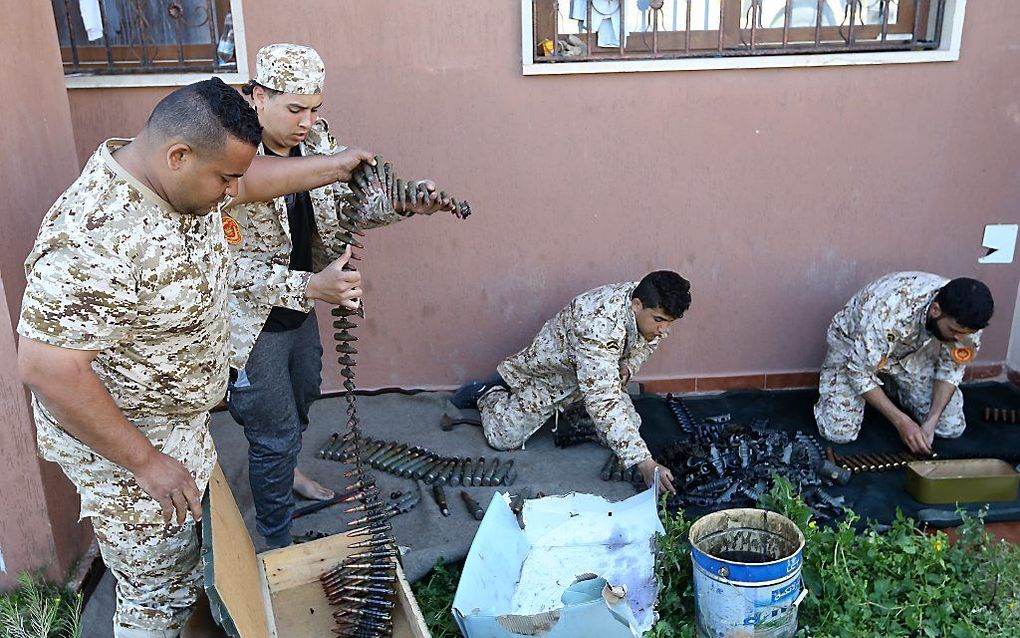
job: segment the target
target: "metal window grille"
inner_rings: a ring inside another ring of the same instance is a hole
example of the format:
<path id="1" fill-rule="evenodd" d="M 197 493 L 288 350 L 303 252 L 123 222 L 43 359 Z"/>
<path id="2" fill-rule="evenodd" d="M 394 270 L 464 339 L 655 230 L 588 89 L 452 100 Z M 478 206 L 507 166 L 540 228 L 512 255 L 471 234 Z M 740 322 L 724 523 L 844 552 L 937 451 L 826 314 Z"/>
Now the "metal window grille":
<path id="1" fill-rule="evenodd" d="M 65 75 L 92 75 L 197 72 L 225 73 L 238 70 L 234 54 L 233 32 L 228 20 L 230 8 L 229 0 L 51 0 L 55 16 Z M 102 37 L 90 42 L 82 16 L 82 4 L 98 4 L 98 16 L 102 29 Z"/>
<path id="2" fill-rule="evenodd" d="M 601 61 L 620 59 L 659 59 L 924 50 L 939 48 L 947 0 L 533 0 L 534 63 Z"/>

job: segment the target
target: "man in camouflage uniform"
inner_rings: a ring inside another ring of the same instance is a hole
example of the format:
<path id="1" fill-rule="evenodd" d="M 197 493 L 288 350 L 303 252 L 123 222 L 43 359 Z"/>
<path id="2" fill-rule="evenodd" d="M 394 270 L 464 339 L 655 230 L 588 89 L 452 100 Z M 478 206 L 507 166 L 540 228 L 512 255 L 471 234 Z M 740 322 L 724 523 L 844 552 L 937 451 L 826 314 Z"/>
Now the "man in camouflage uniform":
<path id="1" fill-rule="evenodd" d="M 990 321 L 994 308 L 990 291 L 981 281 L 965 278 L 950 280 L 937 275 L 920 272 L 899 272 L 884 276 L 860 290 L 832 320 L 827 333 L 828 351 L 820 373 L 820 397 L 813 411 L 821 434 L 828 439 L 842 444 L 856 439 L 861 428 L 865 403 L 872 405 L 890 421 L 907 447 L 916 454 L 930 454 L 934 436 L 958 438 L 965 429 L 962 394 L 959 389 L 967 363 L 975 358 L 980 342 L 980 331 Z M 900 408 L 890 398 L 898 399 Z"/>
<path id="2" fill-rule="evenodd" d="M 690 304 L 689 282 L 672 271 L 656 271 L 645 276 L 641 281 L 607 285 L 582 293 L 544 325 L 530 346 L 501 362 L 494 377 L 462 386 L 450 401 L 461 410 L 477 404 L 487 442 L 498 451 L 519 448 L 554 414 L 582 400 L 601 441 L 613 451 L 627 468 L 637 465 L 647 485 L 651 485 L 656 467 L 665 488 L 674 492 L 671 472 L 654 461 L 639 433 L 641 420 L 624 388 L 665 336 L 673 322 L 682 317 Z"/>
<path id="3" fill-rule="evenodd" d="M 416 213 L 430 214 L 450 204 L 433 197 L 406 204 L 378 196 L 369 203 L 355 202 L 346 184 L 337 183 L 234 209 L 230 214 L 237 222 L 239 233 L 231 244 L 239 270 L 230 295 L 232 380 L 227 403 L 236 420 L 243 424 L 249 444 L 249 478 L 257 514 L 257 530 L 272 548 L 289 545 L 295 491 L 306 498 L 328 499 L 334 494 L 296 469 L 298 455 L 311 404 L 320 397 L 322 347 L 313 307 L 316 299 L 335 304 L 346 299 L 330 297 L 321 281 L 347 277 L 345 243 L 337 238 L 353 222 L 365 229 L 394 223 Z M 273 44 L 259 50 L 256 60 L 256 77 L 243 91 L 252 96 L 264 132 L 259 155 L 278 156 L 333 155 L 343 149 L 329 132 L 327 122 L 316 115 L 323 101 L 325 70 L 321 57 L 312 48 L 291 44 Z M 361 290 L 354 289 L 347 296 L 357 296 Z"/>
<path id="4" fill-rule="evenodd" d="M 104 141 L 80 175 L 46 215 L 26 264 L 27 282 L 20 319 L 19 370 L 32 391 L 40 456 L 59 464 L 81 495 L 81 516 L 91 518 L 103 559 L 118 580 L 114 636 L 121 638 L 173 638 L 180 635 L 202 588 L 195 521 L 201 518 L 201 497 L 216 459 L 207 412 L 222 397 L 226 384 L 228 333 L 227 299 L 230 262 L 217 202 L 233 197 L 239 202 L 263 200 L 283 193 L 296 183 L 314 187 L 335 179 L 349 179 L 350 171 L 370 154 L 355 150 L 333 160 L 262 161 L 250 167 L 262 132 L 255 114 L 238 93 L 216 78 L 178 89 L 160 101 L 137 139 Z M 201 631 L 198 613 L 188 624 L 190 631 Z"/>

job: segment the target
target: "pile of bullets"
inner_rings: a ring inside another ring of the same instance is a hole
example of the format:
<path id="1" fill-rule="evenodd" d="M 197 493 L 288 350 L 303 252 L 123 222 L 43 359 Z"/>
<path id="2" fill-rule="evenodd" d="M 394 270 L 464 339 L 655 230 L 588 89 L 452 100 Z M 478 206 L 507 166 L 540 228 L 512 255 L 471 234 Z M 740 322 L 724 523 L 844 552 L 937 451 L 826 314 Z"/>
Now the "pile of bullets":
<path id="1" fill-rule="evenodd" d="M 822 486 L 849 480 L 849 474 L 826 460 L 822 444 L 814 437 L 801 432 L 794 434 L 769 429 L 767 420 L 758 420 L 748 426 L 731 423 L 728 414 L 706 420 L 695 417 L 681 398 L 668 395 L 667 401 L 686 437 L 662 451 L 660 462 L 672 471 L 677 492 L 667 503 L 671 507 L 724 508 L 755 504 L 771 483 L 773 474 L 785 477 L 791 482 L 819 518 L 835 517 L 842 513 L 844 500 L 825 491 Z"/>
<path id="2" fill-rule="evenodd" d="M 624 467 L 618 456 L 614 453 L 610 453 L 600 472 L 600 478 L 604 481 L 626 481 L 632 483 L 637 489 L 643 489 L 645 485 L 644 480 L 636 465 L 629 468 Z"/>
<path id="3" fill-rule="evenodd" d="M 909 452 L 887 454 L 860 454 L 843 456 L 833 455 L 833 462 L 842 467 L 854 473 L 877 472 L 883 472 L 902 467 L 911 462 L 922 460 L 932 460 L 940 457 L 937 453 L 927 456 L 919 455 Z"/>
<path id="4" fill-rule="evenodd" d="M 495 457 L 488 462 L 484 456 L 477 459 L 444 456 L 424 447 L 393 441 L 387 441 L 361 436 L 356 445 L 334 432 L 318 453 L 319 458 L 348 462 L 359 456 L 363 463 L 379 471 L 386 472 L 399 477 L 420 480 L 427 484 L 459 486 L 511 486 L 517 480 L 517 470 L 513 468 L 513 460 L 505 461 Z"/>
<path id="5" fill-rule="evenodd" d="M 380 191 L 390 202 L 392 206 L 402 211 L 407 209 L 417 200 L 427 200 L 433 193 L 428 192 L 425 180 L 409 181 L 405 182 L 397 177 L 390 163 L 383 161 L 381 157 L 375 156 L 375 166 L 363 162 L 354 172 L 349 185 L 355 197 L 364 204 L 372 202 L 372 193 Z M 448 202 L 451 211 L 458 219 L 465 219 L 472 214 L 470 204 L 466 201 L 460 201 L 443 191 L 439 191 L 438 197 L 441 202 Z M 400 212 L 406 216 L 413 214 Z"/>
<path id="6" fill-rule="evenodd" d="M 337 432 L 334 440 L 343 446 L 345 458 L 354 468 L 344 475 L 354 481 L 341 491 L 342 499 L 358 503 L 345 511 L 364 513 L 361 517 L 348 523 L 346 535 L 352 538 L 365 537 L 349 546 L 364 550 L 347 556 L 340 564 L 320 577 L 323 590 L 330 603 L 339 607 L 333 615 L 337 625 L 333 631 L 336 635 L 352 638 L 385 638 L 392 635 L 392 609 L 396 606 L 395 598 L 398 551 L 387 519 L 411 507 L 421 498 L 420 494 L 413 494 L 395 501 L 386 501 L 381 498 L 373 475 L 367 472 L 368 467 L 363 454 L 368 441 L 361 433 L 355 394 L 356 338 L 350 331 L 357 327 L 353 319 L 364 314 L 360 311 L 335 306 L 332 310 L 334 334 L 346 400 L 347 430 L 342 436 Z M 393 185 L 391 168 L 388 163 L 383 168 L 383 180 L 379 176 L 378 158 L 376 168 L 363 163 L 355 173 L 363 180 L 368 170 L 375 172 L 377 183 L 389 184 L 385 193 L 388 198 L 406 198 L 408 194 Z M 336 239 L 353 250 L 364 248 L 354 237 L 362 235 L 358 222 L 342 214 L 338 218 L 340 229 Z M 462 219 L 470 213 L 470 208 L 455 202 L 454 213 Z M 356 194 L 361 185 L 354 183 L 352 187 Z"/>
<path id="7" fill-rule="evenodd" d="M 842 456 L 832 455 L 835 464 L 855 474 L 859 473 L 882 472 L 896 469 L 915 461 L 972 459 L 976 456 L 972 454 L 944 454 L 934 453 L 929 456 L 917 455 L 910 452 L 901 452 L 899 453 L 886 453 L 858 454 Z M 1020 453 L 1011 451 L 1004 451 L 995 453 L 977 455 L 981 458 L 993 458 L 1002 460 L 1012 464 L 1020 463 Z"/>
<path id="8" fill-rule="evenodd" d="M 1020 423 L 1020 410 L 1013 409 L 986 407 L 984 411 L 984 421 L 990 423 L 1001 423 L 1016 424 Z"/>
<path id="9" fill-rule="evenodd" d="M 558 420 L 553 433 L 555 446 L 563 448 L 591 441 L 598 441 L 595 425 L 582 402 L 578 402 L 566 409 Z"/>

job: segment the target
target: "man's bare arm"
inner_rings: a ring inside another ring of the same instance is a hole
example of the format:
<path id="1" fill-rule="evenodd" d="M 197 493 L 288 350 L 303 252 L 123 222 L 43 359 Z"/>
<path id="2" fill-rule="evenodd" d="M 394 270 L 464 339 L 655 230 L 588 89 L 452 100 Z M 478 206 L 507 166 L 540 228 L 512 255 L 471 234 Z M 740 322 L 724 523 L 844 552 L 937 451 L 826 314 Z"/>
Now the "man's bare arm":
<path id="1" fill-rule="evenodd" d="M 134 475 L 140 486 L 162 506 L 165 520 L 169 521 L 175 509 L 178 522 L 182 524 L 189 508 L 196 521 L 201 519 L 201 495 L 192 476 L 178 461 L 156 450 L 143 433 L 125 417 L 90 365 L 99 352 L 68 349 L 21 337 L 19 347 L 18 361 L 21 378 L 65 430 L 100 455 L 125 468 Z"/>
<path id="2" fill-rule="evenodd" d="M 932 403 L 931 401 L 930 411 L 921 427 L 924 432 L 929 446 L 933 443 L 935 429 L 941 416 L 957 388 L 958 387 L 948 381 L 936 380 L 934 384 Z"/>
<path id="3" fill-rule="evenodd" d="M 868 404 L 876 409 L 894 426 L 905 445 L 916 454 L 931 454 L 930 444 L 921 428 L 911 417 L 901 410 L 890 400 L 881 387 L 876 387 L 866 392 L 862 396 Z"/>
<path id="4" fill-rule="evenodd" d="M 374 163 L 374 154 L 355 148 L 349 148 L 335 155 L 320 155 L 298 158 L 279 158 L 256 156 L 245 175 L 238 181 L 238 195 L 232 200 L 231 205 L 269 201 L 287 194 L 306 191 L 336 182 L 346 182 L 350 180 L 351 172 L 362 162 Z"/>

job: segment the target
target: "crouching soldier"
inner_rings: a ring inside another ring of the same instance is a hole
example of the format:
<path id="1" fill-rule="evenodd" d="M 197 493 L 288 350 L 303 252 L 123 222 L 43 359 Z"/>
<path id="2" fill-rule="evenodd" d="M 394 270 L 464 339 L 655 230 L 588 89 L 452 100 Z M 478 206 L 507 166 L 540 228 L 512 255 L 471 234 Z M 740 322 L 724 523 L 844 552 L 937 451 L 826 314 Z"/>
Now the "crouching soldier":
<path id="1" fill-rule="evenodd" d="M 451 400 L 460 409 L 478 406 L 486 439 L 497 450 L 519 449 L 555 412 L 582 400 L 600 438 L 618 457 L 625 468 L 636 465 L 649 486 L 658 467 L 664 488 L 673 492 L 671 471 L 655 462 L 639 433 L 641 420 L 624 388 L 665 336 L 673 322 L 682 317 L 691 302 L 689 281 L 672 271 L 656 271 L 645 276 L 641 281 L 606 285 L 581 294 L 545 324 L 530 346 L 503 361 L 492 378 L 463 385 Z"/>
<path id="2" fill-rule="evenodd" d="M 933 437 L 958 438 L 965 429 L 962 394 L 958 387 L 963 378 L 965 367 L 976 355 L 980 341 L 980 331 L 988 324 L 994 309 L 991 292 L 983 282 L 967 278 L 950 280 L 937 275 L 919 272 L 891 273 L 866 286 L 833 318 L 827 333 L 828 351 L 821 370 L 820 393 L 814 412 L 819 431 L 825 438 L 842 444 L 856 439 L 861 428 L 865 403 L 870 404 L 890 421 L 907 447 L 916 454 L 931 454 Z"/>

